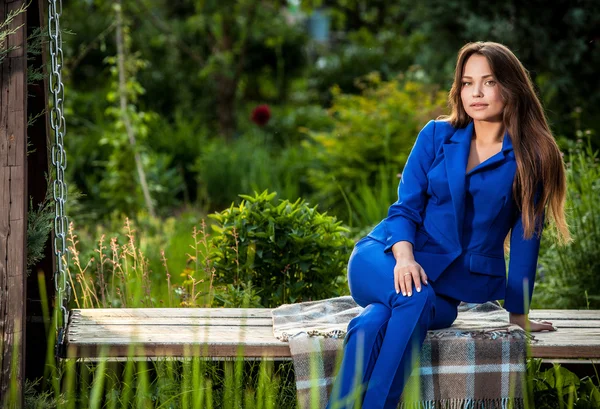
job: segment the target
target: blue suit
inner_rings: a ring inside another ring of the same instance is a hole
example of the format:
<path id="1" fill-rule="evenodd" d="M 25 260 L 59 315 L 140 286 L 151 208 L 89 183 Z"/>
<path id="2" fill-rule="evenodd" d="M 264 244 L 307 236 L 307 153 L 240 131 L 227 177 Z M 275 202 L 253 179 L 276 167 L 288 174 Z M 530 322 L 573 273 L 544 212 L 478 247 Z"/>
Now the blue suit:
<path id="1" fill-rule="evenodd" d="M 447 121 L 429 121 L 419 134 L 403 171 L 398 190 L 398 201 L 391 205 L 387 217 L 356 244 L 348 265 L 348 280 L 352 297 L 366 309 L 349 323 L 344 350 L 344 358 L 333 388 L 328 408 L 333 408 L 332 401 L 345 400 L 339 408 L 350 408 L 357 399 L 362 400 L 364 409 L 395 408 L 410 372 L 414 357 L 424 340 L 427 330 L 448 327 L 454 321 L 460 301 L 481 303 L 490 300 L 505 299 L 504 308 L 513 313 L 528 313 L 527 303 L 532 296 L 541 236 L 524 239 L 520 212 L 513 198 L 512 187 L 516 170 L 516 162 L 510 136 L 505 132 L 501 151 L 466 173 L 466 169 L 473 132 L 473 122 L 463 129 L 455 129 Z M 423 267 L 429 282 L 419 293 L 413 288 L 411 297 L 395 293 L 393 278 L 395 261 L 390 248 L 399 241 L 412 242 L 415 260 Z M 503 245 L 510 229 L 510 258 L 507 276 Z M 357 379 L 367 391 L 352 397 Z M 543 217 L 537 225 L 540 230 L 543 225 Z"/>

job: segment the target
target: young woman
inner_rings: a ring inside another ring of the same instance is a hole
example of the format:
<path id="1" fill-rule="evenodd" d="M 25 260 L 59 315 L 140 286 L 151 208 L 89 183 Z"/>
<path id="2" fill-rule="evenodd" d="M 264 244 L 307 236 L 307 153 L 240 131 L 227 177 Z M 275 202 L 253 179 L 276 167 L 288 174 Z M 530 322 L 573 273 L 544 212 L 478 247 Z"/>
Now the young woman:
<path id="1" fill-rule="evenodd" d="M 428 330 L 449 327 L 457 317 L 457 307 L 461 301 L 479 303 L 502 298 L 511 322 L 531 331 L 556 330 L 550 322 L 528 320 L 529 302 L 532 296 L 541 236 L 547 209 L 563 243 L 570 240 L 564 213 L 566 181 L 562 156 L 550 130 L 526 69 L 507 47 L 493 42 L 468 43 L 459 51 L 454 81 L 449 97 L 452 112 L 449 116 L 427 123 L 418 136 L 404 168 L 398 190 L 398 201 L 391 205 L 387 217 L 356 245 L 348 264 L 349 287 L 354 300 L 366 309 L 349 323 L 341 369 L 336 379 L 328 407 L 353 408 L 356 402 L 353 398 L 355 375 L 365 391 L 358 394 L 364 409 L 396 408 L 416 357 L 412 345 L 422 345 Z M 507 278 L 503 244 L 510 235 L 510 258 Z"/>

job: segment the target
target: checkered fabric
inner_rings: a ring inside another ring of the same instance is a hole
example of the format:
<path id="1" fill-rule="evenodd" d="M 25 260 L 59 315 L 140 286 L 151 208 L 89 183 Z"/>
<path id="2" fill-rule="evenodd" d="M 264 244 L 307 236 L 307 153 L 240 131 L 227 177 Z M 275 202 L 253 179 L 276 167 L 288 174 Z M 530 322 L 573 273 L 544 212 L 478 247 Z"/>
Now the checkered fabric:
<path id="1" fill-rule="evenodd" d="M 533 338 L 519 327 L 508 322 L 508 313 L 496 303 L 489 302 L 484 304 L 461 304 L 456 322 L 449 328 L 429 332 L 421 350 L 418 366 L 414 371 L 407 385 L 416 385 L 418 390 L 406 388 L 398 408 L 404 409 L 476 409 L 518 409 L 524 407 L 522 386 L 525 379 L 527 340 Z M 295 370 L 297 394 L 300 408 L 325 408 L 343 351 L 343 340 L 348 322 L 363 310 L 349 297 L 338 297 L 319 301 L 284 305 L 273 310 L 274 334 L 280 340 L 289 342 Z"/>

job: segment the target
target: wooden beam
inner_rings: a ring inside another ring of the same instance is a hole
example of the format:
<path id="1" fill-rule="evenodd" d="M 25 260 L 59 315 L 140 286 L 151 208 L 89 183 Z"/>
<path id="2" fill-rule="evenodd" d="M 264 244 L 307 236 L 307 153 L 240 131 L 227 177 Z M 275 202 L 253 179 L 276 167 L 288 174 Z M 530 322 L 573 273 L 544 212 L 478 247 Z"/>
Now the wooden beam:
<path id="1" fill-rule="evenodd" d="M 215 308 L 115 308 L 111 309 L 76 309 L 71 311 L 67 334 L 66 356 L 72 358 L 98 359 L 103 357 L 107 359 L 181 357 L 200 356 L 213 359 L 231 359 L 240 355 L 245 358 L 290 359 L 289 344 L 280 341 L 273 335 L 271 309 Z M 555 332 L 533 332 L 534 339 L 531 343 L 531 355 L 538 358 L 567 359 L 600 359 L 600 310 L 531 310 L 530 317 L 537 320 L 550 320 L 559 330 Z M 459 312 L 459 318 L 466 322 L 464 317 Z"/>
<path id="2" fill-rule="evenodd" d="M 46 330 L 46 326 L 51 327 L 52 323 L 51 317 L 44 317 L 43 303 L 47 301 L 50 312 L 52 308 L 52 301 L 54 297 L 54 277 L 55 259 L 53 249 L 53 237 L 51 233 L 45 244 L 43 259 L 31 267 L 26 286 L 27 290 L 26 354 L 25 373 L 26 379 L 38 379 L 44 375 L 47 348 L 49 337 L 53 337 L 53 333 L 49 335 Z M 27 109 L 29 118 L 37 118 L 28 127 L 29 142 L 31 146 L 27 159 L 28 172 L 27 189 L 33 208 L 37 209 L 39 204 L 43 202 L 47 193 L 47 182 L 44 174 L 50 174 L 49 165 L 49 149 L 51 145 L 47 110 L 48 106 L 48 89 L 46 63 L 48 56 L 47 50 L 44 46 L 41 53 L 34 56 L 30 55 L 29 66 L 41 69 L 43 74 L 43 79 L 29 83 L 28 88 Z M 28 35 L 32 34 L 36 28 L 42 27 L 47 28 L 47 0 L 31 1 L 28 9 L 27 18 Z M 39 277 L 45 282 L 45 294 L 41 294 L 44 288 L 39 285 Z"/>
<path id="3" fill-rule="evenodd" d="M 23 407 L 23 391 L 25 352 L 25 337 L 26 261 L 27 185 L 26 135 L 27 117 L 26 85 L 27 81 L 26 40 L 26 13 L 19 13 L 8 27 L 17 31 L 8 37 L 2 49 L 15 48 L 6 57 L 0 67 L 0 338 L 0 394 L 2 407 Z M 0 20 L 4 21 L 10 13 L 20 9 L 25 4 L 25 0 L 4 1 L 0 8 Z"/>

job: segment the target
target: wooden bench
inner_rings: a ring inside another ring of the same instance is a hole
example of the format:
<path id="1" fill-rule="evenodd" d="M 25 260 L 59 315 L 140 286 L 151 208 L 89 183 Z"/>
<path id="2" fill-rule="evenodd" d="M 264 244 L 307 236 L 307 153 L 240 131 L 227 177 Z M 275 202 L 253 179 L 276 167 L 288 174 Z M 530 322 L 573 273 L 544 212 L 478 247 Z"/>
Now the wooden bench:
<path id="1" fill-rule="evenodd" d="M 188 357 L 192 355 L 199 355 L 215 359 L 231 359 L 241 355 L 246 359 L 269 359 L 284 360 L 291 359 L 288 344 L 280 341 L 273 336 L 271 310 L 264 308 L 257 309 L 225 308 L 154 308 L 116 309 L 76 309 L 71 311 L 62 356 L 68 358 L 94 360 L 100 358 L 118 360 L 127 358 L 146 359 L 161 357 Z M 531 353 L 533 357 L 555 360 L 569 360 L 575 358 L 600 359 L 600 310 L 531 310 L 530 319 L 549 320 L 559 329 L 555 332 L 538 332 L 533 335 L 540 341 L 531 343 Z"/>

